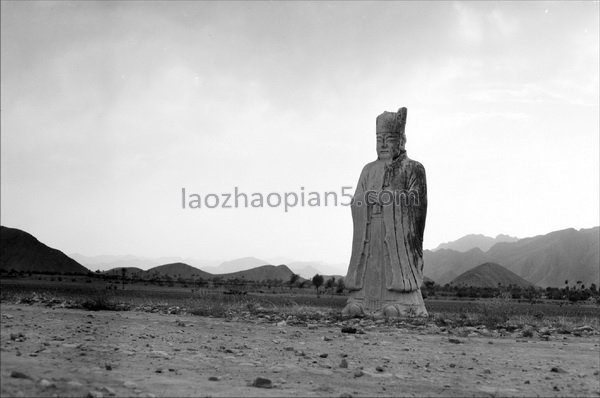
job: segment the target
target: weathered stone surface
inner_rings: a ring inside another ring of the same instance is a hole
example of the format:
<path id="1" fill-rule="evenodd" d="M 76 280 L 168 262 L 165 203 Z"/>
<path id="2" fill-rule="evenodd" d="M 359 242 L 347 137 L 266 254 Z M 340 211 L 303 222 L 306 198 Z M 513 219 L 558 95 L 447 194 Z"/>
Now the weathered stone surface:
<path id="1" fill-rule="evenodd" d="M 427 193 L 424 167 L 418 162 L 407 157 L 404 147 L 406 141 L 405 130 L 407 108 L 401 108 L 397 113 L 385 112 L 376 118 L 377 151 L 378 158 L 363 168 L 351 206 L 354 228 L 351 257 L 345 284 L 350 291 L 350 297 L 342 313 L 346 316 L 360 316 L 369 313 L 379 317 L 393 318 L 403 316 L 427 315 L 420 289 L 423 278 L 423 263 L 422 246 L 427 206 Z"/>

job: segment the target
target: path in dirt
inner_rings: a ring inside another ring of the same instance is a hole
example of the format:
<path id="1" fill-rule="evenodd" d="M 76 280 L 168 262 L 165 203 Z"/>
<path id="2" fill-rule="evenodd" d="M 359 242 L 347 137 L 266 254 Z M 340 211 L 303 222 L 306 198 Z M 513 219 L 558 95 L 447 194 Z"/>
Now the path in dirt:
<path id="1" fill-rule="evenodd" d="M 367 329 L 364 334 L 342 333 L 340 325 L 278 326 L 273 323 L 228 321 L 223 319 L 138 312 L 96 312 L 32 305 L 1 305 L 1 393 L 2 397 L 17 396 L 158 396 L 425 396 L 600 396 L 599 375 L 599 336 L 567 337 L 558 334 L 549 340 L 481 337 L 460 338 L 424 330 L 399 329 L 381 325 Z M 258 382 L 272 388 L 252 386 L 258 377 L 266 379 Z"/>

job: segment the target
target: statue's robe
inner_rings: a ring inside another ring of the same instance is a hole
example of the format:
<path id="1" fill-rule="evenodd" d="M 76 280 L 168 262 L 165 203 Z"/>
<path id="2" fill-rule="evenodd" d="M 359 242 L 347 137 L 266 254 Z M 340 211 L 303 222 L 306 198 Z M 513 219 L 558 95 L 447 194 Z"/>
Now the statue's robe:
<path id="1" fill-rule="evenodd" d="M 404 152 L 390 164 L 379 160 L 367 164 L 362 171 L 351 206 L 354 230 L 353 235 L 352 254 L 345 282 L 348 289 L 354 291 L 363 289 L 365 273 L 369 272 L 367 257 L 371 251 L 369 246 L 374 243 L 368 241 L 368 231 L 372 216 L 373 206 L 367 204 L 367 196 L 376 197 L 372 192 L 391 191 L 395 195 L 389 204 L 391 195 L 382 195 L 381 198 L 388 204 L 379 206 L 376 210 L 381 212 L 384 228 L 384 255 L 389 257 L 384 263 L 384 272 L 385 286 L 389 291 L 408 292 L 419 290 L 423 279 L 423 236 L 425 224 L 427 204 L 426 179 L 424 168 L 419 162 L 409 159 Z"/>

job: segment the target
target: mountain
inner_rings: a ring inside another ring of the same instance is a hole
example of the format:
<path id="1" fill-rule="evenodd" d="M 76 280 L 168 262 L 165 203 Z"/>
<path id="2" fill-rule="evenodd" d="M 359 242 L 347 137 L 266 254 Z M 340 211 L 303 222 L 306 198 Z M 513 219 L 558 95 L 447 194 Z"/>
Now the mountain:
<path id="1" fill-rule="evenodd" d="M 269 264 L 285 264 L 294 272 L 306 278 L 311 278 L 317 273 L 331 275 L 345 275 L 347 268 L 347 264 L 333 264 L 316 261 L 296 261 L 287 257 L 272 257 L 267 261 L 253 257 L 246 257 L 224 262 L 220 261 L 191 258 L 184 258 L 175 256 L 154 258 L 131 255 L 106 255 L 88 256 L 73 252 L 70 257 L 91 270 L 106 270 L 119 269 L 123 267 L 145 269 L 169 263 L 184 263 L 202 270 L 211 274 L 231 273 Z"/>
<path id="2" fill-rule="evenodd" d="M 114 276 L 121 277 L 122 275 L 122 270 L 125 269 L 126 273 L 126 277 L 134 277 L 137 279 L 144 279 L 147 273 L 145 270 L 135 267 L 118 267 L 102 272 L 102 274 L 110 276 Z"/>
<path id="3" fill-rule="evenodd" d="M 94 270 L 98 269 L 105 270 L 124 267 L 128 268 L 133 267 L 143 269 L 170 263 L 185 263 L 193 266 L 202 268 L 215 266 L 221 263 L 220 261 L 196 259 L 197 258 L 167 257 L 151 258 L 132 255 L 109 255 L 87 256 L 77 253 L 73 253 L 69 255 L 81 264 L 89 268 Z"/>
<path id="4" fill-rule="evenodd" d="M 231 273 L 219 274 L 212 274 L 196 268 L 184 263 L 174 263 L 157 266 L 145 271 L 141 269 L 133 267 L 125 268 L 128 276 L 136 275 L 142 279 L 150 279 L 154 277 L 169 276 L 173 278 L 196 279 L 201 278 L 207 280 L 216 277 L 220 277 L 226 280 L 236 278 L 251 281 L 258 281 L 270 279 L 279 279 L 285 281 L 289 281 L 292 271 L 285 265 L 274 266 L 272 265 L 264 265 L 241 271 Z M 121 268 L 115 268 L 104 272 L 104 274 L 121 276 Z"/>
<path id="5" fill-rule="evenodd" d="M 322 272 L 311 265 L 306 265 L 301 267 L 297 266 L 292 266 L 290 263 L 289 267 L 293 269 L 295 273 L 306 279 L 310 279 L 317 274 L 322 274 Z"/>
<path id="6" fill-rule="evenodd" d="M 289 280 L 293 272 L 285 265 L 280 265 L 276 266 L 272 265 L 265 265 L 246 270 L 230 273 L 217 275 L 226 279 L 233 279 L 237 278 L 252 281 L 258 281 L 271 279 L 275 280 L 279 279 L 285 282 Z"/>
<path id="7" fill-rule="evenodd" d="M 520 240 L 513 243 L 500 243 L 491 248 L 487 255 L 490 261 L 497 262 L 529 281 L 542 287 L 551 286 L 564 286 L 564 281 L 568 280 L 573 283 L 580 280 L 587 286 L 593 283 L 600 284 L 600 227 L 577 230 L 572 228 L 553 232 L 548 234 Z"/>
<path id="8" fill-rule="evenodd" d="M 311 279 L 315 274 L 328 275 L 345 275 L 349 264 L 332 264 L 316 261 L 295 261 L 287 263 L 287 264 L 290 269 L 297 274 L 306 279 Z"/>
<path id="9" fill-rule="evenodd" d="M 433 251 L 444 249 L 448 249 L 460 252 L 466 252 L 472 249 L 477 248 L 486 253 L 494 244 L 502 242 L 514 242 L 518 240 L 518 238 L 500 234 L 496 236 L 496 238 L 489 237 L 481 234 L 471 234 L 462 237 L 457 240 L 450 242 L 441 244 Z"/>
<path id="10" fill-rule="evenodd" d="M 49 247 L 39 241 L 32 235 L 22 230 L 0 226 L 0 269 L 8 271 L 12 270 L 21 271 L 67 273 L 88 273 L 89 270 L 59 250 Z"/>
<path id="11" fill-rule="evenodd" d="M 245 257 L 221 263 L 218 267 L 203 267 L 204 270 L 213 274 L 224 274 L 236 272 L 246 270 L 268 264 L 269 263 L 265 261 L 254 257 Z"/>
<path id="12" fill-rule="evenodd" d="M 211 278 L 214 276 L 209 273 L 196 268 L 184 263 L 172 263 L 170 264 L 166 264 L 155 267 L 149 269 L 146 273 L 149 277 L 167 275 L 176 278 L 180 277 L 186 279 L 200 278 L 205 279 Z"/>
<path id="13" fill-rule="evenodd" d="M 450 285 L 458 286 L 487 287 L 494 288 L 500 285 L 505 287 L 511 285 L 526 288 L 532 286 L 532 284 L 504 267 L 495 263 L 484 263 L 463 273 L 450 282 Z"/>
<path id="14" fill-rule="evenodd" d="M 424 275 L 430 278 L 440 285 L 448 283 L 461 274 L 479 264 L 486 262 L 485 253 L 477 247 L 464 253 L 448 249 L 442 249 L 434 251 L 426 250 L 423 252 L 424 260 Z"/>
<path id="15" fill-rule="evenodd" d="M 128 268 L 138 268 L 142 269 L 147 267 L 162 264 L 160 263 L 148 258 L 140 257 L 129 255 L 120 256 L 116 255 L 85 256 L 78 253 L 73 253 L 69 255 L 80 263 L 93 270 L 100 269 Z"/>
<path id="16" fill-rule="evenodd" d="M 600 276 L 600 227 L 576 230 L 571 228 L 533 237 L 521 239 L 514 242 L 498 242 L 486 252 L 476 248 L 463 253 L 454 250 L 444 249 L 434 251 L 424 250 L 424 274 L 442 285 L 451 281 L 464 272 L 480 264 L 488 262 L 500 264 L 531 283 L 543 287 L 551 286 L 558 287 L 564 286 L 565 279 L 572 282 L 581 281 L 586 285 L 593 283 L 599 284 Z"/>

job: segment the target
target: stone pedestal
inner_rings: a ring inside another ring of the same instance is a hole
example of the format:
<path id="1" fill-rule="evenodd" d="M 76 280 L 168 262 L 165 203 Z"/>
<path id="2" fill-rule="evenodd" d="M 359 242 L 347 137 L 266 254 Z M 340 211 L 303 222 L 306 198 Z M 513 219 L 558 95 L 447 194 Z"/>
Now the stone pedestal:
<path id="1" fill-rule="evenodd" d="M 370 315 L 380 318 L 391 318 L 411 316 L 428 316 L 420 290 L 404 293 L 385 291 L 388 293 L 378 297 L 369 296 L 364 297 L 364 290 L 362 290 L 351 294 L 345 307 L 342 312 L 342 316 L 349 316 L 349 317 Z"/>

